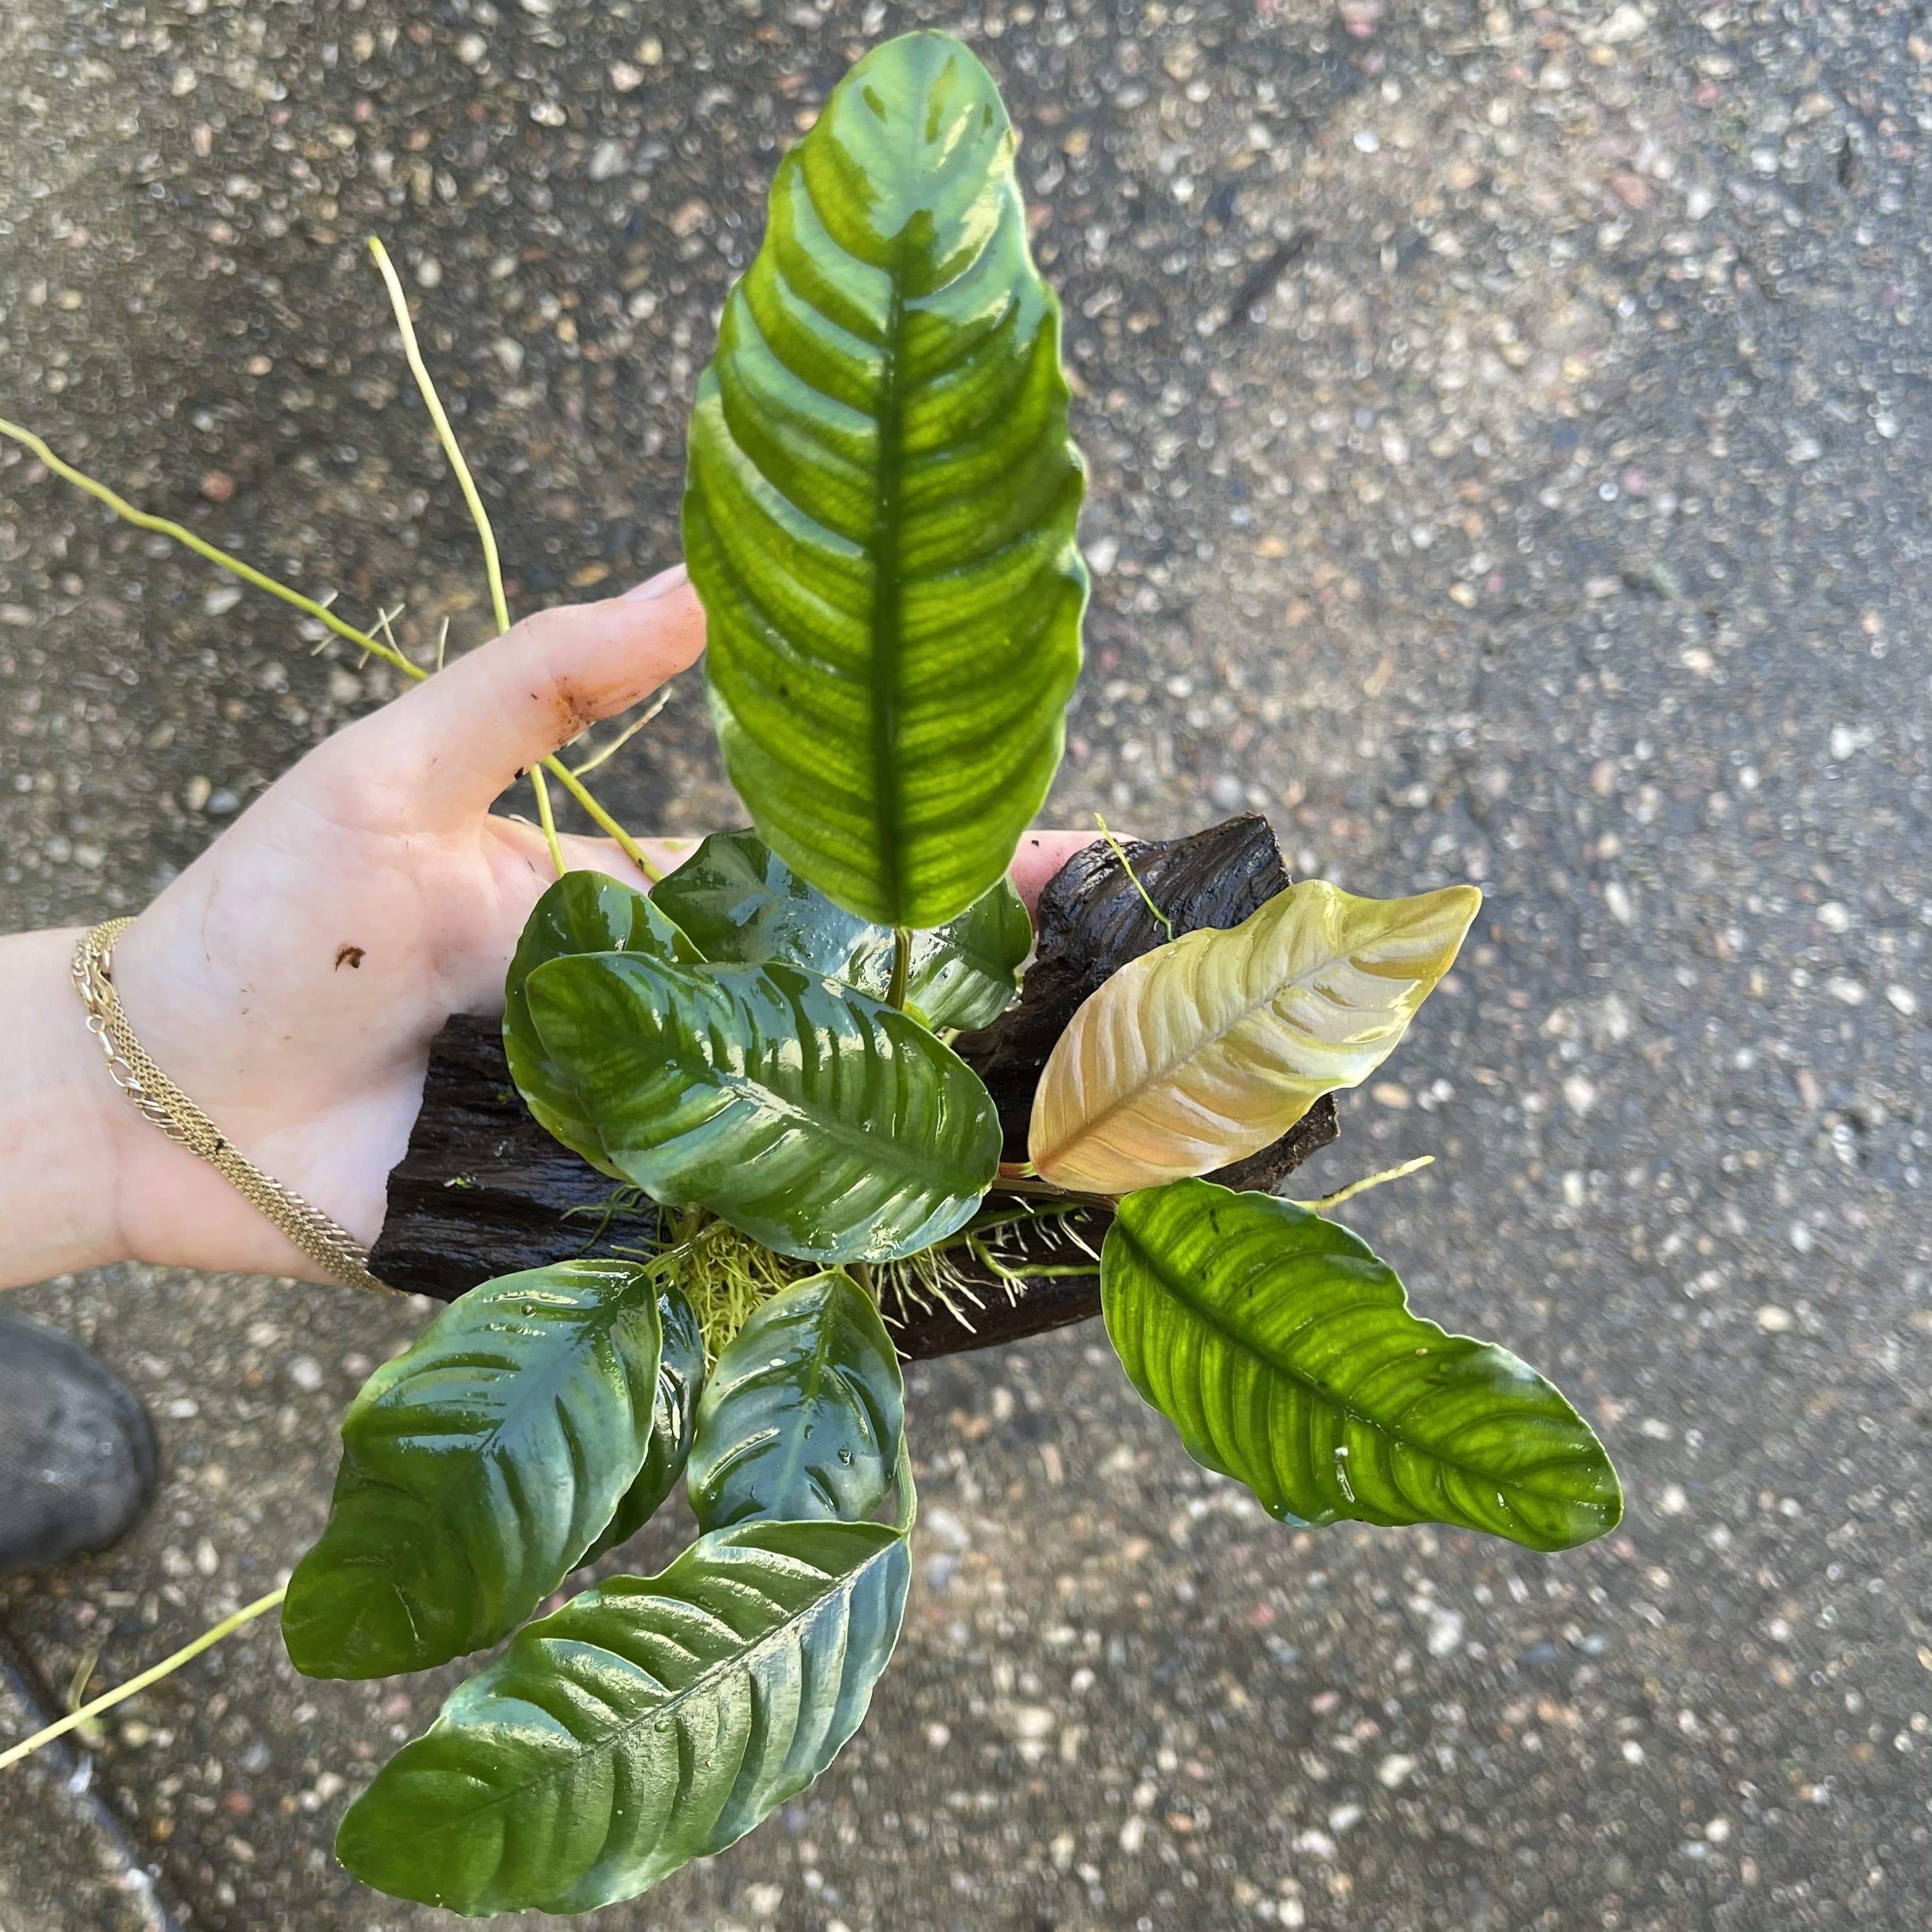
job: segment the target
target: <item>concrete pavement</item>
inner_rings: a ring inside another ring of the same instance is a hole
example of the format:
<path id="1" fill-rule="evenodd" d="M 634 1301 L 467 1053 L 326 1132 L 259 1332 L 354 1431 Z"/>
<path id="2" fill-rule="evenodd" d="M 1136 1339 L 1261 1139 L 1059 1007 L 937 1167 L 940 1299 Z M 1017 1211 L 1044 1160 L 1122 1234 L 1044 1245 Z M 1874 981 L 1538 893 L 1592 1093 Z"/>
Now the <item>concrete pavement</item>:
<path id="1" fill-rule="evenodd" d="M 1886 0 L 1511 4 L 647 7 L 625 0 L 134 5 L 18 0 L 0 32 L 0 406 L 152 506 L 362 611 L 406 598 L 411 634 L 481 634 L 478 573 L 360 250 L 380 229 L 412 284 L 524 606 L 618 586 L 670 560 L 687 401 L 724 288 L 749 256 L 775 156 L 860 45 L 918 20 L 968 34 L 1008 90 L 1042 260 L 1062 288 L 1092 488 L 1090 660 L 1054 812 L 1166 834 L 1246 806 L 1270 812 L 1297 867 L 1371 892 L 1476 878 L 1490 899 L 1462 968 L 1308 1174 L 1324 1187 L 1423 1151 L 1436 1166 L 1350 1210 L 1432 1316 L 1504 1341 L 1559 1379 L 1611 1441 L 1631 1496 L 1618 1536 L 1561 1559 L 1435 1532 L 1289 1533 L 1187 1461 L 1088 1331 L 919 1371 L 909 1391 L 926 1513 L 908 1630 L 866 1730 L 820 1784 L 745 1844 L 606 1920 L 611 1926 L 1157 1932 L 1269 1924 L 1336 1932 L 1900 1932 L 1932 1916 L 1932 1567 L 1928 1559 L 1932 1230 L 1925 1207 L 1928 894 L 1932 25 Z M 388 688 L 19 464 L 0 461 L 0 920 L 16 926 L 134 908 L 292 758 Z M 92 1648 L 114 1682 L 285 1572 L 322 1518 L 334 1420 L 361 1376 L 422 1318 L 338 1292 L 123 1270 L 29 1290 L 9 1303 L 88 1336 L 154 1406 L 170 1464 L 154 1517 L 112 1556 L 0 1592 L 4 1642 L 48 1696 Z M 450 1922 L 359 1891 L 328 1853 L 343 1804 L 445 1686 L 306 1684 L 260 1628 L 109 1718 L 79 1794 L 65 1758 L 0 1785 L 0 1925 L 20 1932 L 121 1925 L 92 1879 L 126 1848 L 182 1927 L 368 1932 Z M 692 832 L 734 819 L 694 689 L 629 754 L 610 790 L 632 822 Z"/>

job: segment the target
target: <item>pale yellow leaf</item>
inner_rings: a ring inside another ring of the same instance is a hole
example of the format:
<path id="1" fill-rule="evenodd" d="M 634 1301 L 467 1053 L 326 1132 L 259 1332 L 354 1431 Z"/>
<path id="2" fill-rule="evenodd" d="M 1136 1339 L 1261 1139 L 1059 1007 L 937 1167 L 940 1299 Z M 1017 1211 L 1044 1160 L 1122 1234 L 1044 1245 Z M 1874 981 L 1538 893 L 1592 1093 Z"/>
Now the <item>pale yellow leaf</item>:
<path id="1" fill-rule="evenodd" d="M 1482 898 L 1470 885 L 1388 901 L 1355 897 L 1322 880 L 1305 880 L 1281 892 L 1233 930 L 1200 929 L 1129 962 L 1083 1004 L 1049 1058 L 1036 1091 L 1029 1132 L 1029 1156 L 1042 1176 L 1070 1190 L 1112 1193 L 1209 1172 L 1262 1149 L 1286 1132 L 1324 1092 L 1360 1084 L 1393 1051 L 1414 1014 L 1453 962 Z"/>

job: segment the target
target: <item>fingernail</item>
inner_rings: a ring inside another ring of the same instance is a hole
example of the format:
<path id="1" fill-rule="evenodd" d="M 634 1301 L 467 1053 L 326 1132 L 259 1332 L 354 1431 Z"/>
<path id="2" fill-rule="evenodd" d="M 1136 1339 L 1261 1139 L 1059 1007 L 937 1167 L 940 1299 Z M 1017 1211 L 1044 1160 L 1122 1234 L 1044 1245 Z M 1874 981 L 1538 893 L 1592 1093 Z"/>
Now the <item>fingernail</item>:
<path id="1" fill-rule="evenodd" d="M 685 565 L 680 563 L 663 571 L 624 594 L 621 602 L 644 602 L 658 597 L 685 583 L 688 574 Z"/>

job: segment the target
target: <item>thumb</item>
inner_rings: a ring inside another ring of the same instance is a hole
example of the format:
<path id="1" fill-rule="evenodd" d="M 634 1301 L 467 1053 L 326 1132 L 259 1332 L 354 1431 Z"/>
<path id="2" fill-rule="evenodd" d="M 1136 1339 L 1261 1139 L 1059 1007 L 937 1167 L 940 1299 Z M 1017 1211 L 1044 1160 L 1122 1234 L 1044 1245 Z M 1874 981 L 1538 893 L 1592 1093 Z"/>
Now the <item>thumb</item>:
<path id="1" fill-rule="evenodd" d="M 529 617 L 329 742 L 328 752 L 346 758 L 359 772 L 382 772 L 390 785 L 410 794 L 421 824 L 456 824 L 481 813 L 524 772 L 579 735 L 591 724 L 633 706 L 697 660 L 706 641 L 704 613 L 680 564 L 616 599 L 550 609 Z"/>
<path id="2" fill-rule="evenodd" d="M 1038 900 L 1044 887 L 1074 855 L 1098 842 L 1094 833 L 1067 830 L 1048 829 L 1030 831 L 1023 836 L 1010 868 L 1010 876 L 1030 913 L 1036 912 Z"/>

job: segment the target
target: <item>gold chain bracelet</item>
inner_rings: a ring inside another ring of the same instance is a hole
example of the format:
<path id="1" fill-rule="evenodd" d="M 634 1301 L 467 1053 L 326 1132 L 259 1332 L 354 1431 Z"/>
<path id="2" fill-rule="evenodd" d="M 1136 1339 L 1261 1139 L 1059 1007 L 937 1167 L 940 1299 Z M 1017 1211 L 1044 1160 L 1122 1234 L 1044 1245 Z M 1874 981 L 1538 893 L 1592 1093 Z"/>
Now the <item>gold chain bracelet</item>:
<path id="1" fill-rule="evenodd" d="M 100 1042 L 112 1078 L 144 1117 L 168 1138 L 212 1165 L 300 1251 L 332 1275 L 352 1286 L 391 1292 L 369 1270 L 368 1253 L 345 1228 L 250 1162 L 153 1060 L 137 1040 L 121 1006 L 112 976 L 112 949 L 134 921 L 122 916 L 94 926 L 79 941 L 72 963 L 72 976 L 86 1011 L 88 1028 Z"/>

